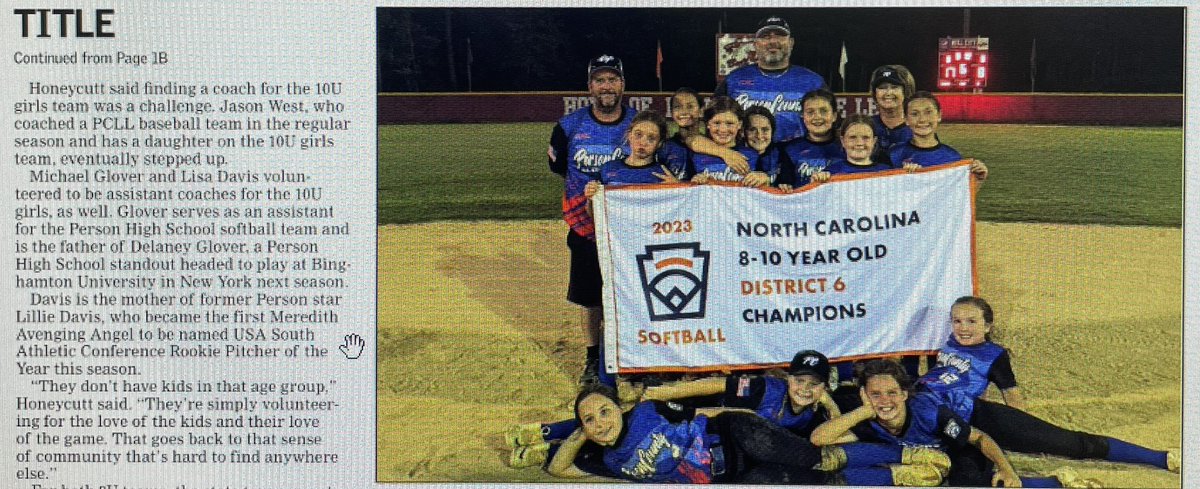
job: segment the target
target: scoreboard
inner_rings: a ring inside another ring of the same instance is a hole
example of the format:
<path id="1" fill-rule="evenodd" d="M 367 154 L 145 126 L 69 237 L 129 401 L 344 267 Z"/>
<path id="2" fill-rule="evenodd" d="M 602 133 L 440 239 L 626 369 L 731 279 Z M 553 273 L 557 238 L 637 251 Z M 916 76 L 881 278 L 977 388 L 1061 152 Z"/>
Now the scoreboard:
<path id="1" fill-rule="evenodd" d="M 959 38 L 945 37 L 939 39 L 938 46 L 939 67 L 937 87 L 941 90 L 967 90 L 978 91 L 987 86 L 987 80 L 990 74 L 989 61 L 989 39 L 985 37 L 975 37 Z"/>

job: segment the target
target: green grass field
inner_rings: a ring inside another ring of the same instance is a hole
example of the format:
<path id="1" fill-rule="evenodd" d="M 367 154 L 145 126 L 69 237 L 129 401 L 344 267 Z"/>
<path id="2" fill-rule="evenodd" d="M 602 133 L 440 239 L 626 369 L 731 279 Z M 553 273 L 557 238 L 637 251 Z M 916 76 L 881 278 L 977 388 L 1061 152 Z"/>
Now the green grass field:
<path id="1" fill-rule="evenodd" d="M 977 218 L 1000 223 L 1013 221 L 1162 226 L 1182 226 L 1183 136 L 1182 128 L 1151 128 L 946 124 L 938 131 L 941 139 L 964 154 L 987 162 L 992 174 L 979 194 Z M 380 225 L 445 220 L 557 218 L 563 182 L 546 167 L 546 149 L 553 124 L 547 123 L 380 126 L 379 131 L 378 204 Z M 475 141 L 470 145 L 459 145 L 455 141 Z"/>

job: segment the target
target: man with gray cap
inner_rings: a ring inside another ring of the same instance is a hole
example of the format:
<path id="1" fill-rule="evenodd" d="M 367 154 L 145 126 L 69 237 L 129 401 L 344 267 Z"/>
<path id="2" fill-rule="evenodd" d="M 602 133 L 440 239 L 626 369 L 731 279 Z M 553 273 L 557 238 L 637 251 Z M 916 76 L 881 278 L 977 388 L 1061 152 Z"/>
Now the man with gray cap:
<path id="1" fill-rule="evenodd" d="M 623 65 L 619 58 L 605 54 L 590 60 L 588 68 L 588 87 L 591 104 L 563 117 L 553 130 L 548 153 L 548 163 L 551 170 L 565 179 L 565 189 L 562 204 L 564 219 L 569 225 L 567 244 L 571 253 L 568 300 L 584 308 L 584 331 L 588 349 L 580 384 L 590 384 L 601 380 L 612 387 L 616 381 L 603 373 L 599 348 L 602 334 L 601 279 L 592 217 L 587 211 L 587 198 L 583 191 L 590 180 L 598 180 L 601 167 L 606 163 L 623 157 L 622 140 L 637 110 L 622 104 L 624 86 Z"/>
<path id="2" fill-rule="evenodd" d="M 755 35 L 755 63 L 733 70 L 716 88 L 713 95 L 726 95 L 736 100 L 745 109 L 754 106 L 763 106 L 769 109 L 776 118 L 776 128 L 773 138 L 776 142 L 794 139 L 804 136 L 805 131 L 802 119 L 801 99 L 807 92 L 826 87 L 825 79 L 807 68 L 790 64 L 790 56 L 794 43 L 788 23 L 779 16 L 770 16 L 760 22 Z"/>

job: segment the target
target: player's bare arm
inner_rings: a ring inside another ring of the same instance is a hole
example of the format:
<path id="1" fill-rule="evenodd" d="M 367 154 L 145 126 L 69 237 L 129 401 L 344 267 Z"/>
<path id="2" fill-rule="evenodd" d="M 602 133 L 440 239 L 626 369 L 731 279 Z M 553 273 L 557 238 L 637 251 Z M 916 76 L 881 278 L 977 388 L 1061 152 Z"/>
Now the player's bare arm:
<path id="1" fill-rule="evenodd" d="M 848 413 L 833 418 L 823 423 L 814 430 L 810 437 L 811 444 L 818 446 L 825 446 L 842 443 L 857 441 L 857 437 L 849 431 L 856 425 L 874 418 L 875 414 L 869 403 L 865 404 Z"/>
<path id="2" fill-rule="evenodd" d="M 706 136 L 700 135 L 695 135 L 688 138 L 685 142 L 692 151 L 721 158 L 728 167 L 737 173 L 743 175 L 747 174 L 750 170 L 749 164 L 746 157 L 732 148 L 726 147 L 719 145 Z"/>
<path id="3" fill-rule="evenodd" d="M 574 461 L 579 451 L 583 445 L 587 441 L 583 433 L 582 428 L 578 428 L 565 440 L 562 443 L 547 467 L 547 472 L 555 477 L 570 478 L 579 478 L 591 475 L 575 466 Z"/>
<path id="4" fill-rule="evenodd" d="M 684 398 L 719 394 L 725 391 L 726 381 L 725 377 L 710 377 L 691 381 L 682 381 L 664 385 L 647 387 L 642 396 L 642 400 L 657 400 L 664 401 Z"/>
<path id="5" fill-rule="evenodd" d="M 987 458 L 995 464 L 997 470 L 992 480 L 993 486 L 1006 487 L 1022 487 L 1021 481 L 1007 457 L 991 437 L 978 429 L 972 427 L 969 442 L 978 448 Z"/>

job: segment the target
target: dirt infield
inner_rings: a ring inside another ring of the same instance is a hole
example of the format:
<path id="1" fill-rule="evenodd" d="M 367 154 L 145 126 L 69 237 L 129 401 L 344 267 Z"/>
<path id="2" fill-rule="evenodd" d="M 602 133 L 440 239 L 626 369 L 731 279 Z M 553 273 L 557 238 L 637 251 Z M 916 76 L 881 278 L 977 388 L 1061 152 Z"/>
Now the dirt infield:
<path id="1" fill-rule="evenodd" d="M 537 469 L 508 469 L 500 432 L 511 423 L 568 418 L 583 355 L 579 311 L 566 302 L 566 226 L 558 221 L 494 221 L 441 223 L 379 227 L 378 428 L 378 478 L 382 481 L 554 481 Z M 1182 233 L 1180 229 L 979 223 L 977 237 L 981 295 L 990 300 L 996 312 L 996 339 L 1012 350 L 1017 377 L 1030 400 L 1030 411 L 1064 427 L 1113 436 L 1158 449 L 1180 448 L 1182 432 Z M 1181 487 L 1180 476 L 1164 471 L 1127 465 L 1046 457 L 1012 456 L 1019 472 L 1045 472 L 1066 464 L 1110 487 Z"/>

